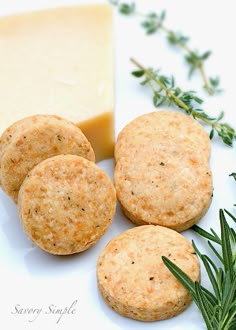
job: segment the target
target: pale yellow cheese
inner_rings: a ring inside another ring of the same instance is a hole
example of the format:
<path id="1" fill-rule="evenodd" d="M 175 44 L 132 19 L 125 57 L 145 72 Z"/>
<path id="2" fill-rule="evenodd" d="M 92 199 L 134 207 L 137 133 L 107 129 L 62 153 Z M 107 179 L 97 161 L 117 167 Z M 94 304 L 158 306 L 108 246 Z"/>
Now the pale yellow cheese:
<path id="1" fill-rule="evenodd" d="M 1 18 L 0 22 L 0 134 L 10 125 L 17 120 L 33 114 L 55 114 L 75 122 L 82 129 L 94 148 L 97 161 L 106 158 L 113 157 L 114 132 L 113 121 L 113 63 L 112 40 L 112 10 L 110 5 L 105 4 L 50 9 Z"/>

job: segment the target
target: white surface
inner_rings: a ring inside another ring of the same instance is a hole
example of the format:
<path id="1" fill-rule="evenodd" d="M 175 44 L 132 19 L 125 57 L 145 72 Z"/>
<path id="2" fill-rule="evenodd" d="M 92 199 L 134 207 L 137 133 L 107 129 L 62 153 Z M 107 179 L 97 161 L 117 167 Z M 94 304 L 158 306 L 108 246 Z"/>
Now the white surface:
<path id="1" fill-rule="evenodd" d="M 133 226 L 122 214 L 118 205 L 116 215 L 112 225 L 96 246 L 83 253 L 68 257 L 56 257 L 45 253 L 32 245 L 22 230 L 17 214 L 16 207 L 0 189 L 0 319 L 5 329 L 42 329 L 43 327 L 52 329 L 91 329 L 95 326 L 104 330 L 127 329 L 198 330 L 205 329 L 201 316 L 193 303 L 183 314 L 172 319 L 160 322 L 144 323 L 122 317 L 105 305 L 100 296 L 96 284 L 96 261 L 99 254 L 112 237 Z M 139 86 L 138 81 L 129 74 L 134 69 L 128 58 L 134 57 L 145 65 L 163 69 L 163 73 L 174 74 L 179 85 L 184 88 L 197 90 L 205 100 L 204 107 L 207 113 L 216 114 L 223 109 L 226 113 L 225 120 L 236 126 L 234 96 L 235 48 L 233 44 L 235 27 L 234 0 L 223 1 L 201 0 L 195 2 L 186 0 L 166 1 L 137 0 L 138 8 L 145 11 L 152 10 L 158 12 L 165 8 L 167 12 L 166 24 L 174 30 L 178 30 L 191 37 L 191 46 L 201 51 L 212 50 L 213 54 L 207 62 L 206 69 L 210 76 L 219 75 L 225 92 L 220 96 L 209 98 L 200 90 L 201 82 L 196 75 L 191 81 L 187 81 L 187 69 L 179 52 L 168 46 L 162 34 L 146 37 L 137 18 L 127 18 L 114 12 L 114 39 L 116 76 L 115 80 L 116 98 L 116 135 L 128 121 L 140 114 L 154 110 L 149 92 Z M 211 167 L 213 172 L 214 188 L 213 201 L 208 213 L 200 222 L 200 226 L 207 229 L 211 227 L 218 230 L 219 226 L 218 217 L 219 208 L 225 208 L 234 213 L 233 203 L 236 203 L 236 183 L 228 175 L 236 170 L 236 159 L 235 148 L 228 147 L 216 138 L 212 143 Z M 0 11 L 1 15 L 22 11 L 68 4 L 93 3 L 100 1 L 32 0 L 0 0 Z M 206 252 L 204 241 L 190 230 L 182 233 L 191 240 L 194 239 L 201 251 Z M 98 164 L 113 178 L 113 160 L 107 160 Z M 61 316 L 55 313 L 55 309 L 67 309 L 74 304 L 67 314 Z M 202 284 L 207 285 L 206 274 L 202 268 Z"/>

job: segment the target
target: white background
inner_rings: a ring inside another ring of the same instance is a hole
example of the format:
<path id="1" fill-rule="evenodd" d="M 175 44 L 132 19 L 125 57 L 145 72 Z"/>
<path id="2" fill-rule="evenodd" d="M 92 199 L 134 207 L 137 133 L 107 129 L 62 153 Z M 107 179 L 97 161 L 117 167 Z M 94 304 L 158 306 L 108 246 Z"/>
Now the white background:
<path id="1" fill-rule="evenodd" d="M 193 303 L 183 314 L 169 320 L 149 323 L 139 322 L 122 317 L 107 307 L 100 297 L 96 284 L 96 261 L 103 248 L 112 237 L 133 226 L 122 214 L 117 205 L 117 212 L 112 225 L 96 246 L 83 253 L 67 257 L 56 257 L 45 253 L 32 245 L 22 230 L 17 215 L 16 207 L 0 189 L 0 319 L 5 329 L 42 329 L 43 327 L 52 329 L 90 329 L 94 326 L 103 330 L 124 329 L 158 329 L 179 330 L 189 329 L 198 330 L 205 329 L 201 316 Z M 166 26 L 191 37 L 190 46 L 202 52 L 210 49 L 214 52 L 206 63 L 206 72 L 212 76 L 219 75 L 224 93 L 215 97 L 209 97 L 202 91 L 200 79 L 196 75 L 190 82 L 187 78 L 187 70 L 180 51 L 169 47 L 162 33 L 146 36 L 140 26 L 138 18 L 128 18 L 114 12 L 114 54 L 115 82 L 115 118 L 116 136 L 125 124 L 138 115 L 154 110 L 150 92 L 140 86 L 130 73 L 134 68 L 129 59 L 133 56 L 144 65 L 162 69 L 163 73 L 175 75 L 177 83 L 183 88 L 196 90 L 204 100 L 204 108 L 207 113 L 217 115 L 221 110 L 225 110 L 225 121 L 236 127 L 234 95 L 235 91 L 234 77 L 235 71 L 235 34 L 236 29 L 234 5 L 234 0 L 221 1 L 209 0 L 190 1 L 186 0 L 144 1 L 137 0 L 138 9 L 145 12 L 167 10 Z M 214 192 L 212 204 L 206 216 L 198 224 L 205 229 L 214 228 L 217 232 L 219 228 L 218 211 L 224 207 L 235 214 L 236 192 L 236 182 L 228 175 L 236 170 L 236 160 L 235 149 L 225 145 L 216 137 L 212 142 L 212 152 L 210 164 L 213 172 Z M 0 0 L 0 16 L 22 11 L 68 4 L 95 3 L 102 1 L 30 0 Z M 60 308 L 69 307 L 74 302 L 74 314 L 64 315 L 57 324 L 59 315 L 47 314 L 50 306 Z M 208 251 L 203 240 L 190 230 L 183 233 L 189 240 L 193 239 L 202 252 Z M 42 308 L 40 315 L 16 315 L 16 308 Z M 113 160 L 109 159 L 98 164 L 113 178 Z M 206 275 L 202 267 L 202 285 L 208 285 Z M 0 108 L 0 113 L 5 110 Z"/>

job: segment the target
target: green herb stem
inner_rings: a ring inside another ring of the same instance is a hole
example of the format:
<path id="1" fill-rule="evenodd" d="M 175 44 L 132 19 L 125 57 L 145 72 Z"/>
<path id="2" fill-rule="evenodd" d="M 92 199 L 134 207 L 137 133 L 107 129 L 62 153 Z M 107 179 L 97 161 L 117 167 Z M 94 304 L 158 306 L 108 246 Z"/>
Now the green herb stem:
<path id="1" fill-rule="evenodd" d="M 225 212 L 236 223 L 236 219 L 231 213 L 226 210 L 220 210 L 219 215 L 221 227 L 221 233 L 220 238 L 211 228 L 211 234 L 197 226 L 192 227 L 203 237 L 208 239 L 208 244 L 220 263 L 221 267 L 215 264 L 210 256 L 201 254 L 193 241 L 193 246 L 198 256 L 202 261 L 212 287 L 212 292 L 209 291 L 197 282 L 193 282 L 182 270 L 169 259 L 163 256 L 162 259 L 165 265 L 176 278 L 186 289 L 191 295 L 194 301 L 199 308 L 208 330 L 234 330 L 236 325 L 236 261 L 235 256 L 236 238 L 236 234 L 233 228 L 230 227 L 225 216 Z M 218 249 L 213 246 L 216 242 Z"/>
<path id="2" fill-rule="evenodd" d="M 177 106 L 179 109 L 184 110 L 186 114 L 191 115 L 194 119 L 198 119 L 211 127 L 210 138 L 213 138 L 215 131 L 225 144 L 232 146 L 233 141 L 236 137 L 236 130 L 226 123 L 222 123 L 221 121 L 224 115 L 222 111 L 218 117 L 211 117 L 204 112 L 205 111 L 201 109 L 195 104 L 202 104 L 203 100 L 196 96 L 194 91 L 183 91 L 178 87 L 175 84 L 174 78 L 165 76 L 160 74 L 160 70 L 154 70 L 150 68 L 146 68 L 133 58 L 131 58 L 131 62 L 139 69 L 137 71 L 133 71 L 132 74 L 137 78 L 144 77 L 144 81 L 140 82 L 143 85 L 147 84 L 151 89 L 153 96 L 153 104 L 157 107 L 164 103 Z"/>
<path id="3" fill-rule="evenodd" d="M 178 46 L 184 51 L 185 55 L 184 59 L 189 67 L 189 78 L 196 71 L 198 71 L 202 80 L 204 88 L 209 95 L 215 94 L 222 91 L 219 87 L 219 78 L 214 78 L 210 77 L 208 78 L 205 71 L 204 64 L 211 54 L 211 52 L 207 51 L 201 54 L 197 51 L 190 48 L 188 44 L 189 38 L 185 36 L 166 27 L 163 22 L 164 22 L 166 16 L 166 12 L 162 10 L 161 15 L 153 12 L 146 14 L 137 11 L 135 2 L 127 3 L 123 3 L 117 0 L 110 0 L 111 4 L 117 7 L 119 12 L 124 15 L 134 15 L 142 19 L 141 25 L 147 34 L 153 34 L 161 30 L 166 36 L 168 42 L 173 46 Z"/>
<path id="4" fill-rule="evenodd" d="M 140 69 L 144 71 L 145 75 L 155 82 L 161 89 L 165 91 L 167 95 L 175 101 L 177 105 L 188 112 L 190 111 L 190 108 L 182 101 L 168 88 L 155 76 L 151 70 L 147 69 L 144 67 L 138 62 L 135 59 L 131 58 L 130 61 L 136 66 Z"/>

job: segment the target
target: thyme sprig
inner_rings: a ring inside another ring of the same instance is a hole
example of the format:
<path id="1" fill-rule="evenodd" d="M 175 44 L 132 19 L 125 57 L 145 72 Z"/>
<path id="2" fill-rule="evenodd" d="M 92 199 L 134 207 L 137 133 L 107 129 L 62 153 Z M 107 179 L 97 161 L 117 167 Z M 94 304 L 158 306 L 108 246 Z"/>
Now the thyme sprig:
<path id="1" fill-rule="evenodd" d="M 196 232 L 208 240 L 208 244 L 211 250 L 218 260 L 220 267 L 208 256 L 201 253 L 193 242 L 194 249 L 201 260 L 205 268 L 212 287 L 211 291 L 201 285 L 197 282 L 193 282 L 184 272 L 169 259 L 163 256 L 162 258 L 164 263 L 172 273 L 188 291 L 201 312 L 207 328 L 209 330 L 231 330 L 236 329 L 236 233 L 234 229 L 230 227 L 226 220 L 225 213 L 236 223 L 236 219 L 229 211 L 220 209 L 219 213 L 221 234 L 219 237 L 217 234 L 212 228 L 210 233 L 195 225 L 193 228 Z M 217 243 L 218 249 L 213 245 Z"/>
<path id="2" fill-rule="evenodd" d="M 147 34 L 153 34 L 161 30 L 166 36 L 166 38 L 170 45 L 177 46 L 182 49 L 185 55 L 184 58 L 189 68 L 188 75 L 190 79 L 193 73 L 198 71 L 200 75 L 203 82 L 203 86 L 207 93 L 210 95 L 221 92 L 220 86 L 220 81 L 218 77 L 207 77 L 204 66 L 206 60 L 211 56 L 211 51 L 206 51 L 201 53 L 197 50 L 192 50 L 189 45 L 190 38 L 186 36 L 179 32 L 176 32 L 166 27 L 164 23 L 166 17 L 166 13 L 164 10 L 159 14 L 153 12 L 146 14 L 141 13 L 137 11 L 135 2 L 129 3 L 122 3 L 117 0 L 110 0 L 110 3 L 117 7 L 119 12 L 125 15 L 136 15 L 142 18 L 141 25 Z"/>
<path id="3" fill-rule="evenodd" d="M 163 104 L 173 105 L 184 111 L 187 114 L 191 116 L 195 119 L 199 120 L 203 122 L 211 127 L 210 136 L 211 140 L 213 138 L 215 131 L 225 144 L 232 146 L 233 142 L 233 139 L 236 138 L 236 131 L 230 125 L 226 123 L 222 123 L 221 120 L 223 119 L 224 113 L 222 112 L 216 117 L 212 117 L 207 114 L 204 110 L 198 107 L 203 103 L 203 100 L 196 95 L 194 91 L 182 91 L 175 83 L 174 77 L 169 77 L 161 74 L 160 70 L 155 70 L 151 68 L 146 68 L 134 59 L 131 59 L 131 62 L 139 69 L 132 72 L 133 75 L 138 78 L 143 78 L 141 85 L 148 85 L 153 95 L 153 103 L 155 107 L 157 107 Z"/>

